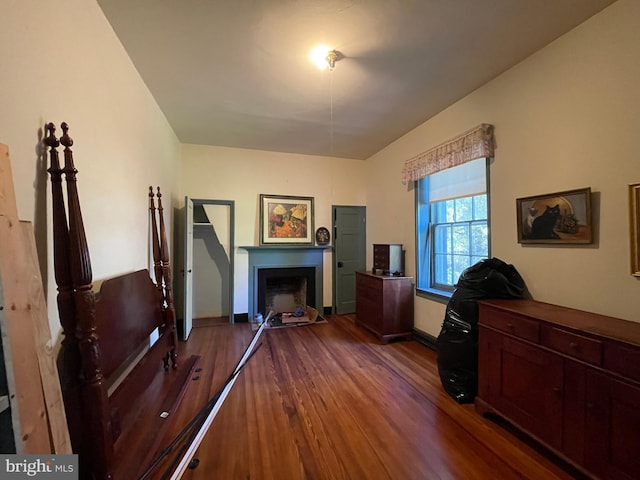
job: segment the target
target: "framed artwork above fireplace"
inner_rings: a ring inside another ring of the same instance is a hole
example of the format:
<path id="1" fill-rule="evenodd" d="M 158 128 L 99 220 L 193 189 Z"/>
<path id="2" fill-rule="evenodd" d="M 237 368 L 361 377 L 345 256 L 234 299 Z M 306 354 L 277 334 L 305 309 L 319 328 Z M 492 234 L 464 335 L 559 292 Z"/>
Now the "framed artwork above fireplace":
<path id="1" fill-rule="evenodd" d="M 260 245 L 282 245 L 287 244 L 312 245 L 314 240 L 314 197 L 304 197 L 260 194 Z"/>

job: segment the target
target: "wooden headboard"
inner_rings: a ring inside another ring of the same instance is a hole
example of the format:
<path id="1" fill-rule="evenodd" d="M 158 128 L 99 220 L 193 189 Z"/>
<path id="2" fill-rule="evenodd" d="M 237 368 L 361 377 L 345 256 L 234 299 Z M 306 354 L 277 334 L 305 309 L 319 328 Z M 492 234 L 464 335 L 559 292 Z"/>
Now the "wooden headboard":
<path id="1" fill-rule="evenodd" d="M 140 270 L 135 272 L 127 274 L 104 281 L 96 298 L 95 321 L 101 352 L 101 367 L 103 375 L 108 379 L 146 342 L 148 342 L 150 334 L 157 328 L 162 328 L 163 324 L 162 307 L 162 296 L 150 277 L 148 270 Z"/>
<path id="2" fill-rule="evenodd" d="M 93 292 L 91 263 L 85 235 L 77 188 L 76 170 L 71 149 L 73 142 L 68 133 L 68 124 L 62 123 L 63 134 L 59 141 L 55 135 L 55 126 L 49 123 L 45 143 L 49 149 L 53 214 L 54 271 L 58 290 L 57 299 L 63 337 L 58 363 L 67 420 L 73 451 L 79 454 L 80 479 L 129 480 L 132 470 L 140 467 L 140 461 L 148 456 L 153 436 L 146 443 L 137 438 L 130 444 L 119 439 L 139 436 L 140 421 L 146 425 L 159 421 L 158 408 L 161 412 L 176 406 L 185 389 L 197 360 L 195 356 L 177 365 L 177 338 L 166 231 L 164 223 L 160 189 L 156 193 L 149 187 L 149 209 L 153 251 L 155 284 L 147 270 L 140 270 L 103 281 L 99 294 Z M 161 337 L 141 357 L 140 349 L 156 329 Z M 115 376 L 122 377 L 112 395 L 108 395 L 108 386 Z M 64 147 L 64 167 L 60 163 L 57 149 L 61 143 Z M 152 424 L 148 431 L 158 433 L 157 429 Z M 141 253 L 146 259 L 147 251 Z"/>

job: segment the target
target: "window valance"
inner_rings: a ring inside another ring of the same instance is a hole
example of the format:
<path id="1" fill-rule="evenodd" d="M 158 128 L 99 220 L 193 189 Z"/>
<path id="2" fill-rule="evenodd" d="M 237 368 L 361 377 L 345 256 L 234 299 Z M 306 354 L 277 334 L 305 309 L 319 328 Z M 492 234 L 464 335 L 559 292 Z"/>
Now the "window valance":
<path id="1" fill-rule="evenodd" d="M 454 138 L 420 154 L 406 161 L 402 170 L 403 184 L 416 180 L 445 169 L 449 168 L 480 158 L 493 157 L 495 144 L 493 124 L 482 124 Z"/>

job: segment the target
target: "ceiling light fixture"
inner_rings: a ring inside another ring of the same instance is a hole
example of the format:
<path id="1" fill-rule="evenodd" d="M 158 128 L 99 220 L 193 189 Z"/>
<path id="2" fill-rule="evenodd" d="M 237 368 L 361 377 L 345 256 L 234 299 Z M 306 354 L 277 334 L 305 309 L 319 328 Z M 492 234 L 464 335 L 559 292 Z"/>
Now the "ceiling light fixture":
<path id="1" fill-rule="evenodd" d="M 335 66 L 335 62 L 341 60 L 343 57 L 342 53 L 336 50 L 330 50 L 327 54 L 325 59 L 328 65 L 330 70 L 332 70 Z"/>
<path id="2" fill-rule="evenodd" d="M 319 45 L 312 50 L 309 55 L 310 60 L 321 70 L 325 70 L 327 69 L 332 70 L 335 66 L 335 62 L 345 57 L 341 52 L 340 52 L 325 45 Z"/>

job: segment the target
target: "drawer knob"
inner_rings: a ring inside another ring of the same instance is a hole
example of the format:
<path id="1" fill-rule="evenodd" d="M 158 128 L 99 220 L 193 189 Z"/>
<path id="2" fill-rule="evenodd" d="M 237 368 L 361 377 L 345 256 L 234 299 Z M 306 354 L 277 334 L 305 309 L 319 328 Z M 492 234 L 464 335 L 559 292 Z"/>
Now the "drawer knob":
<path id="1" fill-rule="evenodd" d="M 570 342 L 569 345 L 570 348 L 574 350 L 577 350 L 578 348 L 578 344 L 575 342 Z"/>
<path id="2" fill-rule="evenodd" d="M 514 327 L 515 326 L 511 323 L 508 323 L 506 324 L 507 328 L 512 330 Z"/>

